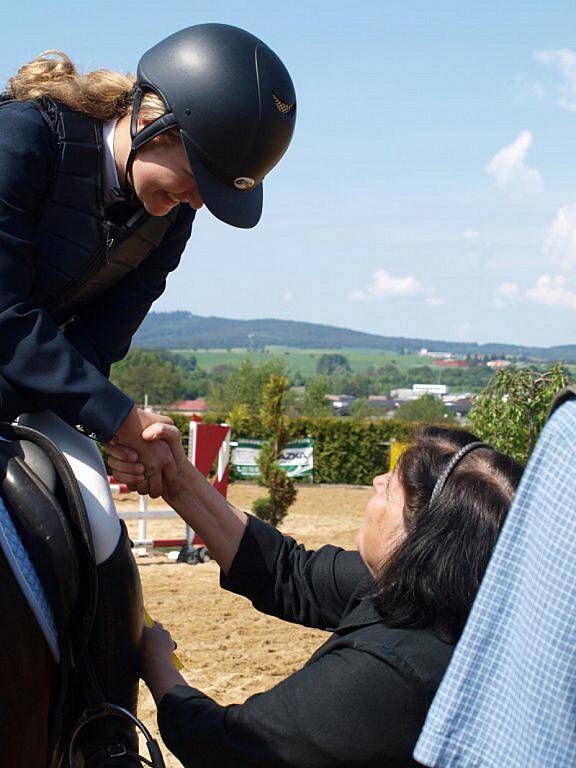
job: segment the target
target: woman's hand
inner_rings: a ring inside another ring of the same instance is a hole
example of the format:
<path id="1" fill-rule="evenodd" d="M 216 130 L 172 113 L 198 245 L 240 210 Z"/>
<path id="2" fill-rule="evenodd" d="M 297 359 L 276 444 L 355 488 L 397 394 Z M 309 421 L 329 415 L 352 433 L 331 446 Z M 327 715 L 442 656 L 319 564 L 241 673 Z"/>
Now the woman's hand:
<path id="1" fill-rule="evenodd" d="M 178 472 L 180 472 L 187 461 L 187 457 L 183 449 L 181 433 L 177 427 L 171 422 L 161 422 L 158 421 L 145 428 L 142 434 L 142 439 L 151 444 L 160 441 L 165 442 L 169 447 L 174 459 Z"/>
<path id="2" fill-rule="evenodd" d="M 162 698 L 174 685 L 181 684 L 185 685 L 186 681 L 174 666 L 173 653 L 177 646 L 170 634 L 160 623 L 155 622 L 151 628 L 144 627 L 141 643 L 140 674 L 150 690 L 157 704 Z"/>
<path id="3" fill-rule="evenodd" d="M 146 427 L 141 436 L 144 442 L 151 447 L 160 444 L 168 447 L 173 459 L 173 464 L 169 476 L 165 476 L 162 490 L 162 494 L 168 503 L 176 498 L 182 487 L 181 473 L 187 459 L 183 449 L 180 431 L 170 422 L 157 422 Z M 105 446 L 109 454 L 108 463 L 113 470 L 117 480 L 126 484 L 131 488 L 138 486 L 144 482 L 145 478 L 144 474 L 145 468 L 136 451 L 127 446 L 118 444 Z M 158 416 L 156 413 L 148 415 Z"/>
<path id="4" fill-rule="evenodd" d="M 178 481 L 175 461 L 167 444 L 161 441 L 148 442 L 142 439 L 142 432 L 149 426 L 157 422 L 168 424 L 174 423 L 169 417 L 140 409 L 134 406 L 114 437 L 105 447 L 110 457 L 108 463 L 114 470 L 118 479 L 127 483 L 130 488 L 142 494 L 147 492 L 153 498 L 159 497 L 166 488 L 178 487 Z"/>
<path id="5" fill-rule="evenodd" d="M 248 522 L 248 516 L 228 502 L 210 482 L 187 459 L 182 447 L 181 436 L 177 428 L 166 423 L 157 423 L 147 427 L 142 434 L 142 441 L 149 447 L 162 444 L 170 453 L 174 466 L 174 472 L 169 482 L 165 483 L 162 493 L 164 499 L 203 540 L 214 558 L 224 573 L 228 572 L 235 557 Z M 142 463 L 123 446 L 112 447 L 112 454 L 118 457 L 108 460 L 119 481 L 129 483 L 134 481 L 135 471 L 142 472 Z"/>

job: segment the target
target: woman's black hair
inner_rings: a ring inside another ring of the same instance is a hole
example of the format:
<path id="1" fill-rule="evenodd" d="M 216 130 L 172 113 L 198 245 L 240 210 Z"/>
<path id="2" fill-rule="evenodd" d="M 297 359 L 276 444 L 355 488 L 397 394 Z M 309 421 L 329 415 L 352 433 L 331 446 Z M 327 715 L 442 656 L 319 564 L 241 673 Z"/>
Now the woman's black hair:
<path id="1" fill-rule="evenodd" d="M 429 627 L 453 642 L 457 640 L 463 628 L 522 473 L 522 467 L 511 458 L 490 448 L 478 448 L 465 455 L 451 473 L 442 491 L 431 504 L 430 499 L 437 480 L 453 456 L 465 445 L 478 439 L 470 432 L 428 426 L 419 434 L 402 455 L 396 469 L 405 494 L 404 519 L 407 536 L 387 558 L 376 576 L 376 587 L 372 596 L 379 613 L 388 626 L 422 628 Z"/>

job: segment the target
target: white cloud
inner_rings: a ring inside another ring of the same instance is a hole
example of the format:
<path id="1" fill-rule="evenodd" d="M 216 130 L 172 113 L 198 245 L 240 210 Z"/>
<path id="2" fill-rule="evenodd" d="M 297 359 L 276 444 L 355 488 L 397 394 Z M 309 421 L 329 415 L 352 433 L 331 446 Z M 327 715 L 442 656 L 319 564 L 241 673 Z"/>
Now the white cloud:
<path id="1" fill-rule="evenodd" d="M 533 190 L 538 189 L 541 184 L 541 177 L 538 171 L 527 166 L 525 160 L 528 151 L 532 144 L 532 133 L 526 130 L 521 132 L 514 142 L 498 151 L 492 158 L 486 167 L 486 172 L 494 177 L 499 188 L 504 190 L 508 189 Z"/>
<path id="2" fill-rule="evenodd" d="M 464 239 L 472 240 L 479 239 L 480 237 L 480 232 L 476 230 L 467 229 L 463 234 Z"/>
<path id="3" fill-rule="evenodd" d="M 576 309 L 576 292 L 570 289 L 567 278 L 561 275 L 556 275 L 544 274 L 539 277 L 535 286 L 527 290 L 525 294 L 526 298 L 549 306 Z"/>
<path id="4" fill-rule="evenodd" d="M 570 111 L 576 111 L 576 52 L 569 49 L 558 49 L 554 50 L 543 50 L 535 53 L 535 58 L 538 62 L 557 70 L 561 74 L 563 81 L 559 88 L 559 97 L 556 101 L 561 107 Z"/>
<path id="5" fill-rule="evenodd" d="M 556 217 L 548 231 L 543 246 L 543 253 L 550 256 L 552 262 L 559 264 L 567 268 L 576 267 L 576 204 L 564 206 L 558 210 Z"/>
<path id="6" fill-rule="evenodd" d="M 356 290 L 350 293 L 348 297 L 350 301 L 368 301 L 385 298 L 410 298 L 423 294 L 422 286 L 419 280 L 412 276 L 395 277 L 384 270 L 377 270 L 373 275 L 372 283 L 362 290 Z"/>
<path id="7" fill-rule="evenodd" d="M 495 302 L 497 307 L 505 307 L 514 303 L 519 297 L 519 284 L 512 282 L 503 282 L 498 287 L 496 291 L 496 298 Z"/>

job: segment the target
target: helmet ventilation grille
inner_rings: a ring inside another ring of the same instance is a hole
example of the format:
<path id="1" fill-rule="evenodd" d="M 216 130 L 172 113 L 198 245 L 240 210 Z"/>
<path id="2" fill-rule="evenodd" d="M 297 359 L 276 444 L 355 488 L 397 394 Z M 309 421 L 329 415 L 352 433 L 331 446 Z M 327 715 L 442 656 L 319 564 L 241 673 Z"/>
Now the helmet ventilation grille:
<path id="1" fill-rule="evenodd" d="M 275 93 L 272 94 L 275 105 L 279 112 L 284 115 L 288 115 L 294 108 L 296 104 L 288 104 L 277 97 Z"/>

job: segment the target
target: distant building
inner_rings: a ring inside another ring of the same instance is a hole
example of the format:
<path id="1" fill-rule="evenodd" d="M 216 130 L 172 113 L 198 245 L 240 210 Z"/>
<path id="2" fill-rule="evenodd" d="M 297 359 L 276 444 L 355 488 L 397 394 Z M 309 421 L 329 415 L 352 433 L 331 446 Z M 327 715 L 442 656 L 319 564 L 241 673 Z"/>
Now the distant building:
<path id="1" fill-rule="evenodd" d="M 354 402 L 357 399 L 353 396 L 344 394 L 338 395 L 332 394 L 328 394 L 324 397 L 331 402 L 333 410 L 337 413 L 345 413 Z"/>
<path id="2" fill-rule="evenodd" d="M 418 352 L 419 356 L 426 357 L 435 358 L 450 359 L 454 358 L 454 354 L 446 352 L 430 352 L 427 348 L 423 348 Z"/>
<path id="3" fill-rule="evenodd" d="M 398 402 L 404 402 L 417 399 L 418 397 L 411 388 L 398 388 L 396 389 L 392 389 L 390 395 L 391 399 Z"/>
<path id="4" fill-rule="evenodd" d="M 448 395 L 449 390 L 447 385 L 439 384 L 413 384 L 412 388 L 402 388 L 392 389 L 390 393 L 390 399 L 399 402 L 404 402 L 416 400 L 425 395 L 432 395 L 443 398 Z"/>
<path id="5" fill-rule="evenodd" d="M 502 359 L 494 360 L 486 362 L 486 366 L 492 369 L 501 369 L 509 367 L 512 364 L 508 360 Z"/>
<path id="6" fill-rule="evenodd" d="M 181 400 L 171 404 L 166 409 L 167 412 L 171 412 L 180 413 L 184 415 L 201 415 L 208 411 L 208 405 L 205 398 L 201 397 L 193 400 Z"/>
<path id="7" fill-rule="evenodd" d="M 377 407 L 387 407 L 389 404 L 389 400 L 387 396 L 383 395 L 368 395 L 368 401 L 369 405 Z"/>
<path id="8" fill-rule="evenodd" d="M 470 365 L 469 361 L 465 360 L 460 360 L 451 358 L 449 359 L 441 359 L 432 361 L 432 365 L 436 366 L 454 368 L 466 368 Z"/>
<path id="9" fill-rule="evenodd" d="M 421 396 L 427 394 L 438 396 L 442 396 L 448 394 L 448 386 L 441 384 L 413 384 L 412 390 L 417 396 Z"/>
<path id="10" fill-rule="evenodd" d="M 474 399 L 475 395 L 469 392 L 455 392 L 443 396 L 443 401 L 447 404 Z"/>
<path id="11" fill-rule="evenodd" d="M 474 395 L 469 396 L 471 397 L 459 399 L 455 401 L 444 401 L 447 409 L 456 416 L 460 423 L 464 423 L 468 413 L 474 404 Z"/>
<path id="12" fill-rule="evenodd" d="M 391 399 L 384 395 L 370 395 L 367 399 L 367 404 L 370 409 L 375 410 L 389 410 L 394 408 L 394 403 Z"/>

